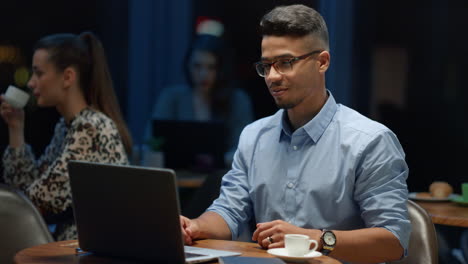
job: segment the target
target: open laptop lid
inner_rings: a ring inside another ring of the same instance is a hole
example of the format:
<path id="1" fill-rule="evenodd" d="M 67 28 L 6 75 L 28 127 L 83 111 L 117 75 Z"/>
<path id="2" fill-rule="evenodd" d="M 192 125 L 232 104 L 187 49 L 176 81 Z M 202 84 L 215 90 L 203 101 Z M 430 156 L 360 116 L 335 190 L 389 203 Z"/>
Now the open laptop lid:
<path id="1" fill-rule="evenodd" d="M 192 253 L 189 258 L 185 258 L 179 216 L 180 212 L 174 171 L 165 169 L 103 164 L 78 161 L 70 161 L 68 166 L 73 200 L 74 214 L 77 227 L 80 249 L 100 255 L 155 261 L 162 263 L 184 263 L 184 258 L 187 263 L 201 262 L 214 259 L 220 256 L 226 256 L 239 255 L 239 253 L 199 248 L 185 247 L 185 253 Z"/>
<path id="2" fill-rule="evenodd" d="M 218 169 L 225 168 L 224 159 L 224 153 L 228 150 L 225 123 L 216 121 L 199 121 L 177 120 L 153 120 L 153 138 L 162 138 L 164 142 L 162 148 L 165 155 L 165 167 L 176 169 Z M 200 158 L 200 154 L 204 154 L 205 158 Z M 207 163 L 206 158 L 207 156 L 209 161 Z"/>
<path id="3" fill-rule="evenodd" d="M 72 161 L 68 165 L 72 192 L 75 220 L 77 225 L 79 245 L 83 250 L 103 255 L 163 261 L 169 263 L 184 263 L 184 253 L 179 216 L 179 205 L 174 172 L 166 169 L 147 168 L 127 166 L 109 165 L 85 162 Z"/>

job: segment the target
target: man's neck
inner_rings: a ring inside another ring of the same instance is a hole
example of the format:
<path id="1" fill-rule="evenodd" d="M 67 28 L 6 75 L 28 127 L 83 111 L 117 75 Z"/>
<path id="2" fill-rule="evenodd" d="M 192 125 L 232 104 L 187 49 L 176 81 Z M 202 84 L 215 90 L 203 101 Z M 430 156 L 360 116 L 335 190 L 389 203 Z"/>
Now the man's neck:
<path id="1" fill-rule="evenodd" d="M 324 89 L 324 93 L 317 96 L 315 100 L 311 102 L 303 102 L 299 105 L 293 108 L 287 110 L 288 117 L 292 130 L 294 131 L 303 126 L 315 117 L 320 111 L 327 100 L 329 95 L 327 93 Z"/>

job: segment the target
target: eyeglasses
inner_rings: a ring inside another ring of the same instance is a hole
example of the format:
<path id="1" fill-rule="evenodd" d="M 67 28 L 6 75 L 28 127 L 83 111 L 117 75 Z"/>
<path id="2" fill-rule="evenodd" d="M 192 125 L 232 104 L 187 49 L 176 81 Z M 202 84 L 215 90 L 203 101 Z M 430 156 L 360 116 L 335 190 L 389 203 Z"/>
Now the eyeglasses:
<path id="1" fill-rule="evenodd" d="M 322 52 L 324 50 L 317 50 L 297 57 L 287 58 L 282 58 L 277 60 L 270 63 L 266 63 L 261 61 L 254 64 L 255 67 L 258 74 L 262 77 L 264 77 L 268 75 L 272 66 L 274 67 L 277 72 L 281 74 L 285 74 L 291 71 L 293 66 L 293 63 L 297 61 L 305 59 L 310 56 L 314 54 Z"/>

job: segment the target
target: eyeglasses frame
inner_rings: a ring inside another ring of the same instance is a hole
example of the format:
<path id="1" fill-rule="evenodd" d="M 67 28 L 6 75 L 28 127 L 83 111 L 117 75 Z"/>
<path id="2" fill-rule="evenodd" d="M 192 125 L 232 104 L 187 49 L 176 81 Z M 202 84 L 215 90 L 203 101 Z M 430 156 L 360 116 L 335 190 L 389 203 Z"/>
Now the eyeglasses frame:
<path id="1" fill-rule="evenodd" d="M 257 67 L 259 66 L 257 65 L 268 65 L 270 70 L 271 70 L 271 66 L 273 66 L 277 72 L 281 74 L 286 74 L 277 69 L 276 62 L 283 61 L 288 62 L 290 65 L 292 71 L 293 63 L 294 63 L 300 60 L 306 59 L 307 58 L 317 53 L 320 53 L 324 51 L 325 50 L 316 50 L 306 54 L 288 59 L 278 59 L 270 63 L 266 63 L 261 61 L 254 63 L 254 66 L 256 70 L 258 75 L 261 77 L 266 77 L 269 73 L 269 69 L 267 74 L 261 75 Z"/>

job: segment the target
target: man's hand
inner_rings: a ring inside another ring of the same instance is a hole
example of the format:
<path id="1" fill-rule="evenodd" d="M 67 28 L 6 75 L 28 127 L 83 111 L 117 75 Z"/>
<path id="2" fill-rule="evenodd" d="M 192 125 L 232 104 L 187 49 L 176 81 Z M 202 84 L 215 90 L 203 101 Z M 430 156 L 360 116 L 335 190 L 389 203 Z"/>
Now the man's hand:
<path id="1" fill-rule="evenodd" d="M 181 215 L 180 218 L 181 230 L 184 241 L 185 244 L 190 245 L 194 242 L 193 241 L 198 233 L 198 226 L 195 220 L 192 220 L 188 218 Z"/>
<path id="2" fill-rule="evenodd" d="M 190 219 L 184 216 L 180 216 L 181 231 L 185 244 L 189 245 L 193 244 L 193 241 L 197 239 L 219 239 L 226 240 L 231 238 L 231 233 L 229 228 L 227 224 L 222 217 L 218 214 L 214 212 L 209 211 L 204 213 L 199 217 L 194 219 Z"/>
<path id="3" fill-rule="evenodd" d="M 275 221 L 263 223 L 258 223 L 257 228 L 254 233 L 252 239 L 253 240 L 258 242 L 258 244 L 264 248 L 277 248 L 284 247 L 284 238 L 285 234 L 301 234 L 308 235 L 312 239 L 318 239 L 321 234 L 320 230 L 305 229 L 293 225 L 284 221 L 280 220 L 275 220 Z"/>

